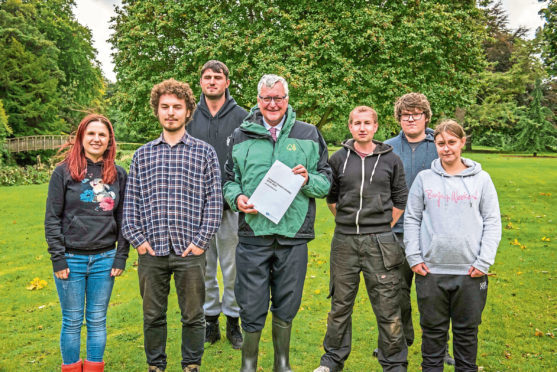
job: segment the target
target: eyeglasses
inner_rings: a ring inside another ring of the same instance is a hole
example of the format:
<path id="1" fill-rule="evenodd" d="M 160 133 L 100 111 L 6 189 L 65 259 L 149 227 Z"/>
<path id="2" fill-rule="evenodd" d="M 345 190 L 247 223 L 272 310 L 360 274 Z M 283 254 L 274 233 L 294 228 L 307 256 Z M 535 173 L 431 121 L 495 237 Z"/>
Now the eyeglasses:
<path id="1" fill-rule="evenodd" d="M 404 121 L 408 121 L 412 118 L 413 121 L 416 121 L 421 119 L 424 114 L 424 112 L 420 112 L 422 113 L 406 114 L 402 114 L 401 116 L 401 120 Z"/>
<path id="2" fill-rule="evenodd" d="M 265 97 L 259 95 L 258 97 L 267 105 L 271 103 L 273 101 L 278 105 L 282 104 L 287 97 L 286 95 L 281 97 L 280 96 L 274 97 L 267 96 Z"/>

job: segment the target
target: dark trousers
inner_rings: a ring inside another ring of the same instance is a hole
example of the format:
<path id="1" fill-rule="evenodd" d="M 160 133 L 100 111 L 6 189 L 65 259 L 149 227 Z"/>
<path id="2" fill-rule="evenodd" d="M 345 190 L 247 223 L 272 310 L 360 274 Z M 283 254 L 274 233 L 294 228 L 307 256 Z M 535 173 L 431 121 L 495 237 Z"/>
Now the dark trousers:
<path id="1" fill-rule="evenodd" d="M 488 282 L 487 276 L 476 278 L 465 275 L 429 274 L 425 276 L 416 275 L 416 287 L 418 304 L 420 315 L 420 324 L 423 332 L 422 339 L 422 371 L 443 371 L 443 360 L 449 325 L 452 320 L 453 348 L 455 363 L 455 371 L 461 372 L 479 370 L 476 364 L 478 340 L 477 342 L 478 327 L 481 322 L 481 315 L 486 303 Z"/>
<path id="2" fill-rule="evenodd" d="M 378 340 L 378 359 L 384 371 L 406 371 L 407 364 L 407 346 L 403 334 L 400 307 L 400 275 L 397 267 L 388 270 L 385 268 L 382 251 L 379 246 L 377 235 L 381 235 L 388 244 L 398 244 L 391 232 L 382 234 L 350 235 L 335 233 L 331 245 L 330 272 L 330 282 L 331 310 L 328 315 L 327 330 L 323 344 L 325 352 L 321 359 L 321 365 L 327 366 L 333 371 L 342 370 L 351 350 L 352 327 L 351 318 L 355 299 L 358 291 L 360 280 L 360 273 L 363 273 L 367 291 L 376 319 L 379 333 Z M 390 248 L 400 250 L 397 245 Z"/>
<path id="3" fill-rule="evenodd" d="M 269 308 L 269 302 L 271 302 L 271 312 L 280 319 L 286 322 L 291 322 L 297 313 L 300 306 L 307 267 L 307 244 L 291 245 L 282 245 L 275 241 L 271 245 L 267 246 L 252 245 L 240 242 L 236 249 L 236 269 L 235 296 L 240 307 L 241 327 L 248 332 L 255 332 L 263 329 Z"/>
<path id="4" fill-rule="evenodd" d="M 139 276 L 140 292 L 143 299 L 144 337 L 144 346 L 148 364 L 164 369 L 166 368 L 166 356 L 167 321 L 166 317 L 171 277 L 173 273 L 178 301 L 181 311 L 182 333 L 182 368 L 190 364 L 200 364 L 204 350 L 205 322 L 203 307 L 205 292 L 204 278 L 205 272 L 205 253 L 198 256 L 191 255 L 184 258 L 171 252 L 169 256 L 163 256 L 139 255 L 138 276 Z"/>
<path id="5" fill-rule="evenodd" d="M 414 341 L 414 330 L 412 320 L 411 293 L 412 282 L 414 273 L 406 260 L 398 267 L 400 273 L 401 279 L 400 305 L 404 336 L 406 340 L 407 346 L 411 346 Z M 396 233 L 397 238 L 404 252 L 404 237 L 403 233 Z"/>

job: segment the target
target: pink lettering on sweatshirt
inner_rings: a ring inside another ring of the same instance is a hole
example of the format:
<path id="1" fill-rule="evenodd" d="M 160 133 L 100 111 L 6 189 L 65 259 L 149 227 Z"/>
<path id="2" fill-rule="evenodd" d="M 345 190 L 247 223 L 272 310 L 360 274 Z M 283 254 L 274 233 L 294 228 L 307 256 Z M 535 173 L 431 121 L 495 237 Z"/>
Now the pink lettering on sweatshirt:
<path id="1" fill-rule="evenodd" d="M 441 192 L 434 191 L 430 189 L 426 189 L 425 194 L 428 199 L 432 199 L 437 200 L 437 206 L 440 207 L 442 200 L 448 202 L 450 201 L 455 203 L 455 204 L 461 201 L 478 200 L 477 192 L 474 194 L 469 194 L 465 192 L 461 194 L 455 191 L 450 194 L 445 194 Z"/>

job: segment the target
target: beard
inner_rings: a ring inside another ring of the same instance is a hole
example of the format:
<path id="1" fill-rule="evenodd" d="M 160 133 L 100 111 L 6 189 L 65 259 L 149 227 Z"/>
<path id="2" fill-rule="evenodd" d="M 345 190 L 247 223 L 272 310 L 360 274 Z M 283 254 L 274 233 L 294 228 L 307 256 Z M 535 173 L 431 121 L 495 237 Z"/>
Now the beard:
<path id="1" fill-rule="evenodd" d="M 169 124 L 164 121 L 159 122 L 166 132 L 176 132 L 182 130 L 185 126 L 185 120 L 181 122 L 178 121 L 169 125 Z"/>
<path id="2" fill-rule="evenodd" d="M 218 100 L 222 98 L 225 94 L 225 92 L 221 92 L 223 93 L 209 94 L 204 93 L 204 95 L 207 99 L 212 100 Z"/>

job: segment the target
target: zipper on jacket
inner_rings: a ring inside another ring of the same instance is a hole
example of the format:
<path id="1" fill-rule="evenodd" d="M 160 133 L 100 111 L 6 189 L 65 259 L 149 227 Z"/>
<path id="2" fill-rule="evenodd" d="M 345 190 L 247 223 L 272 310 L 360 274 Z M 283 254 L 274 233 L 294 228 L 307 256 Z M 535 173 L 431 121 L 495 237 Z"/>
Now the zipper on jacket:
<path id="1" fill-rule="evenodd" d="M 361 170 L 362 175 L 361 177 L 360 198 L 360 205 L 356 215 L 356 222 L 355 220 L 357 230 L 357 234 L 359 234 L 359 215 L 362 209 L 363 205 L 363 191 L 365 180 L 365 158 L 362 157 L 358 155 L 361 159 L 361 165 L 362 163 Z"/>

